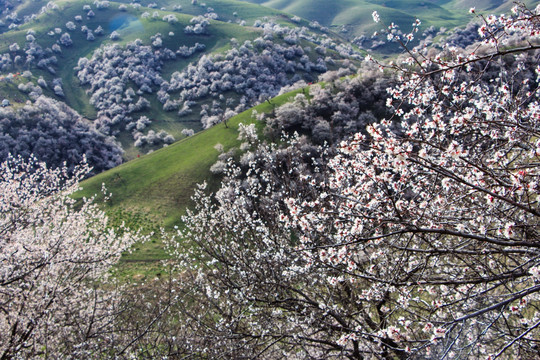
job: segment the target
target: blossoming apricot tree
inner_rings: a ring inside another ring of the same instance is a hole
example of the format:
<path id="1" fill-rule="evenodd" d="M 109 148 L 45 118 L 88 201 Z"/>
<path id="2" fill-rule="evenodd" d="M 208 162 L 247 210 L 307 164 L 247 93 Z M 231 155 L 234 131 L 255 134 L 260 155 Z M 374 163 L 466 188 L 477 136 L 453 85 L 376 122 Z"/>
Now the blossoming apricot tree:
<path id="1" fill-rule="evenodd" d="M 82 165 L 75 168 L 73 178 L 67 174 L 67 168 L 49 169 L 45 165 L 34 160 L 24 161 L 20 158 L 10 158 L 0 165 L 0 358 L 67 357 L 88 357 L 112 350 L 118 336 L 115 319 L 123 310 L 117 288 L 107 281 L 108 269 L 117 262 L 122 252 L 128 249 L 133 242 L 145 238 L 126 229 L 115 232 L 107 226 L 107 217 L 90 198 L 79 204 L 70 197 L 78 188 L 78 182 L 89 170 L 88 166 Z"/>
<path id="2" fill-rule="evenodd" d="M 540 28 L 538 13 L 516 5 L 511 16 L 488 16 L 479 30 L 486 40 L 466 50 L 450 48 L 433 57 L 413 51 L 400 63 L 392 65 L 402 80 L 400 85 L 390 90 L 388 105 L 395 108 L 396 118 L 373 124 L 340 146 L 340 154 L 330 161 L 331 176 L 324 189 L 328 194 L 306 205 L 294 197 L 288 200 L 290 222 L 299 230 L 306 267 L 318 263 L 328 267 L 328 282 L 333 286 L 347 288 L 358 307 L 358 316 L 351 319 L 349 332 L 344 333 L 340 343 L 352 353 L 391 353 L 398 357 L 420 356 L 453 357 L 539 357 L 540 305 L 539 265 L 540 261 L 539 205 L 540 115 L 539 97 L 540 69 L 538 58 Z M 391 25 L 387 32 L 395 39 L 399 36 Z M 411 38 L 410 34 L 396 40 L 404 43 Z"/>
<path id="3" fill-rule="evenodd" d="M 214 199 L 200 191 L 196 193 L 197 210 L 186 219 L 186 229 L 181 235 L 191 241 L 190 252 L 177 255 L 196 280 L 193 293 L 199 293 L 198 314 L 193 318 L 203 336 L 214 340 L 220 350 L 250 356 L 363 359 L 368 358 L 532 358 L 540 356 L 540 246 L 538 192 L 540 149 L 540 68 L 538 61 L 540 25 L 538 11 L 516 6 L 512 15 L 484 17 L 480 32 L 486 40 L 466 49 L 446 47 L 439 55 L 430 50 L 407 50 L 407 56 L 386 67 L 394 68 L 400 83 L 389 90 L 388 106 L 395 108 L 395 117 L 372 124 L 340 145 L 338 154 L 326 163 L 321 157 L 313 157 L 311 167 L 300 161 L 303 155 L 297 143 L 287 150 L 259 147 L 246 170 L 233 165 Z M 414 32 L 402 36 L 393 24 L 387 30 L 388 39 L 407 45 L 414 37 Z"/>

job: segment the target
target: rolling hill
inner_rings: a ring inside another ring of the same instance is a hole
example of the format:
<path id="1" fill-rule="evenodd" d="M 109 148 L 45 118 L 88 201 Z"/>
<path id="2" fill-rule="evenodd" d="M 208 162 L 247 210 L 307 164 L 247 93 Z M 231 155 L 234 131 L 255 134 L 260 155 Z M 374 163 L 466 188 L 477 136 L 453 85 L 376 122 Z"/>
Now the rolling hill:
<path id="1" fill-rule="evenodd" d="M 226 0 L 214 0 L 206 3 L 165 1 L 144 5 L 118 2 L 77 0 L 48 2 L 36 15 L 11 20 L 11 30 L 0 33 L 0 54 L 3 58 L 0 74 L 0 97 L 10 101 L 13 109 L 21 109 L 25 103 L 41 95 L 63 102 L 94 123 L 96 130 L 118 141 L 124 150 L 124 159 L 131 159 L 185 137 L 192 130 L 196 132 L 248 108 L 269 96 L 275 96 L 282 87 L 301 80 L 311 82 L 328 69 L 338 69 L 344 61 L 358 61 L 361 57 L 352 46 L 340 44 L 341 40 L 332 34 L 313 29 L 302 28 L 285 13 L 258 5 Z M 21 14 L 37 8 L 23 1 L 20 6 Z"/>
<path id="2" fill-rule="evenodd" d="M 375 10 L 379 12 L 384 23 L 396 22 L 404 31 L 410 30 L 410 25 L 416 17 L 421 20 L 424 28 L 431 26 L 439 28 L 443 27 L 449 29 L 466 24 L 471 18 L 467 13 L 470 7 L 475 6 L 478 11 L 482 11 L 499 13 L 508 10 L 514 5 L 514 1 L 508 0 L 484 0 L 480 1 L 448 0 L 428 0 L 424 1 L 404 0 L 389 0 L 385 1 L 373 0 L 336 0 L 331 2 L 320 0 L 244 0 L 277 9 L 311 20 L 316 21 L 351 39 L 358 36 L 364 35 L 368 36 L 380 28 L 371 20 L 371 13 Z M 532 6 L 538 1 L 525 1 Z"/>
<path id="3" fill-rule="evenodd" d="M 33 102 L 41 95 L 63 102 L 92 123 L 96 131 L 121 145 L 124 160 L 133 159 L 221 121 L 277 94 L 281 87 L 300 81 L 313 82 L 324 72 L 357 63 L 363 56 L 359 48 L 345 41 L 344 37 L 355 38 L 358 45 L 387 54 L 397 49 L 364 36 L 363 40 L 357 36 L 377 28 L 371 17 L 372 10 L 377 10 L 383 19 L 392 19 L 405 28 L 418 16 L 423 20 L 423 27 L 450 28 L 463 24 L 471 18 L 464 12 L 454 11 L 464 7 L 466 3 L 455 1 L 363 1 L 341 0 L 333 2 L 291 0 L 253 1 L 258 5 L 235 0 L 181 1 L 163 0 L 134 3 L 124 0 L 118 2 L 79 0 L 72 1 L 58 0 L 52 2 L 22 1 L 13 9 L 3 9 L 0 30 L 0 97 L 11 102 L 15 118 L 27 101 Z M 484 9 L 503 9 L 509 2 L 485 2 L 478 4 Z M 288 12 L 300 15 L 308 20 L 290 16 Z M 27 140 L 26 148 L 32 151 L 32 142 Z"/>
<path id="4" fill-rule="evenodd" d="M 240 123 L 247 124 L 256 123 L 257 128 L 261 131 L 263 124 L 255 120 L 252 115 L 254 111 L 258 113 L 271 113 L 275 107 L 288 101 L 302 90 L 296 90 L 273 98 L 271 102 L 265 102 L 234 117 L 227 122 L 227 126 L 220 124 L 177 142 L 167 147 L 127 162 L 119 166 L 88 179 L 81 183 L 82 190 L 77 194 L 77 198 L 90 197 L 99 194 L 98 201 L 104 199 L 101 190 L 103 184 L 112 198 L 102 205 L 114 223 L 126 222 L 129 226 L 159 233 L 161 226 L 169 230 L 181 223 L 181 217 L 191 202 L 190 198 L 197 184 L 206 182 L 211 189 L 217 188 L 222 176 L 211 173 L 210 168 L 217 160 L 219 153 L 214 146 L 221 143 L 224 152 L 232 151 L 239 152 L 238 127 Z M 130 276 L 159 273 L 159 261 L 166 258 L 164 247 L 158 236 L 150 242 L 137 245 L 134 252 L 125 256 L 120 270 Z"/>

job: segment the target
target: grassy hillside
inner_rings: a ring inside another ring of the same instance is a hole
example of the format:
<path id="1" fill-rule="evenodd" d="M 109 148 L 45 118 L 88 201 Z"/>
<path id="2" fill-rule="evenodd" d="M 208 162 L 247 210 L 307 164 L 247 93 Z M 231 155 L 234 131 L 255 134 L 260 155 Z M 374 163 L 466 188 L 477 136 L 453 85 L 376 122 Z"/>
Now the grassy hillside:
<path id="1" fill-rule="evenodd" d="M 385 23 L 395 22 L 405 31 L 409 30 L 411 22 L 416 18 L 421 19 L 424 27 L 430 26 L 451 28 L 465 24 L 472 18 L 466 14 L 468 10 L 473 5 L 479 10 L 499 12 L 508 10 L 515 3 L 510 0 L 484 0 L 480 1 L 448 0 L 430 0 L 426 1 L 406 0 L 336 0 L 331 2 L 322 0 L 245 0 L 284 11 L 310 20 L 314 20 L 339 32 L 344 24 L 348 30 L 346 35 L 352 37 L 364 34 L 370 34 L 379 28 L 372 21 L 371 14 L 374 10 L 378 11 Z M 535 4 L 539 1 L 527 1 L 528 4 Z"/>
<path id="2" fill-rule="evenodd" d="M 240 20 L 253 21 L 265 16 L 276 16 L 284 14 L 280 11 L 254 4 L 247 4 L 240 0 L 211 0 L 192 3 L 192 0 L 156 0 L 152 1 L 136 1 L 144 7 L 152 3 L 156 5 L 154 10 L 161 9 L 178 13 L 193 15 L 203 15 L 208 7 L 212 7 L 220 16 L 220 20 L 225 22 L 230 21 L 234 23 Z M 25 17 L 39 14 L 41 10 L 51 0 L 19 0 L 19 2 L 14 2 L 14 7 L 7 10 L 0 8 L 0 18 L 7 26 L 0 26 L 0 33 L 5 32 L 9 30 L 7 25 L 10 23 L 5 17 L 16 11 L 20 23 L 24 22 Z M 128 0 L 118 0 L 114 3 L 119 3 L 130 4 L 135 2 Z M 86 4 L 93 5 L 93 1 L 85 1 Z M 58 0 L 52 2 L 60 2 L 65 0 Z M 181 10 L 178 10 L 178 6 L 181 6 Z M 76 0 L 72 3 L 78 2 Z"/>
<path id="3" fill-rule="evenodd" d="M 10 72 L 32 71 L 31 77 L 24 79 L 17 77 L 12 82 L 0 81 L 0 97 L 9 99 L 12 104 L 23 104 L 29 97 L 16 90 L 18 85 L 30 81 L 35 85 L 41 76 L 50 86 L 42 88 L 45 95 L 65 102 L 86 118 L 93 120 L 97 118 L 98 110 L 90 102 L 90 85 L 81 86 L 74 69 L 80 58 L 91 58 L 97 48 L 113 44 L 123 46 L 136 39 L 141 39 L 144 45 L 151 45 L 155 34 L 161 34 L 162 44 L 160 49 L 168 49 L 174 53 L 181 46 L 193 47 L 197 43 L 205 45 L 204 52 L 197 52 L 187 57 L 178 56 L 174 59 L 166 59 L 159 71 L 163 80 L 168 81 L 174 72 L 180 72 L 190 64 L 195 63 L 204 55 L 221 53 L 231 49 L 231 39 L 236 39 L 236 43 L 242 44 L 247 40 L 254 40 L 262 35 L 262 29 L 238 24 L 243 21 L 251 25 L 255 19 L 265 18 L 294 27 L 288 16 L 278 10 L 234 0 L 211 0 L 205 3 L 192 4 L 191 0 L 173 1 L 157 1 L 157 8 L 137 7 L 119 2 L 111 2 L 108 8 L 100 9 L 90 0 L 58 0 L 53 3 L 59 8 L 50 8 L 31 21 L 13 30 L 0 34 L 0 53 L 8 53 L 12 59 L 19 55 L 20 61 L 0 74 L 0 78 Z M 156 95 L 160 87 L 153 84 L 152 93 L 142 92 L 135 99 L 140 95 L 150 102 L 150 107 L 133 113 L 132 120 L 145 116 L 152 121 L 144 130 L 146 134 L 151 130 L 156 133 L 163 130 L 178 140 L 183 138 L 182 130 L 189 128 L 198 131 L 202 128 L 200 113 L 203 105 L 211 106 L 216 95 L 211 95 L 198 101 L 190 113 L 181 117 L 177 113 L 177 109 L 164 110 Z M 140 147 L 135 147 L 132 131 L 127 129 L 123 122 L 115 127 L 111 124 L 111 134 L 123 145 L 125 159 L 132 159 L 143 153 L 160 148 L 161 144 L 145 144 Z M 25 50 L 36 43 L 49 56 L 54 55 L 58 62 L 52 72 L 35 64 L 29 65 L 25 62 L 27 55 Z M 218 20 L 210 20 L 207 33 L 186 35 L 184 31 L 194 16 L 211 12 L 218 13 Z M 52 51 L 63 33 L 68 33 L 74 44 L 68 47 L 61 46 L 61 53 Z M 92 31 L 99 27 L 104 28 L 104 34 L 95 36 L 95 41 L 87 41 L 85 33 L 81 30 L 84 25 Z M 50 82 L 57 78 L 61 79 L 65 97 L 55 95 Z M 233 100 L 234 108 L 242 95 L 234 91 L 220 94 L 227 100 Z M 342 60 L 335 50 L 329 50 L 327 55 L 337 60 L 329 68 L 337 68 Z M 304 48 L 313 49 L 318 45 L 302 40 L 298 43 Z M 311 51 L 308 58 L 315 63 L 321 55 Z M 116 41 L 110 40 L 110 34 L 115 30 L 121 35 Z M 95 17 L 88 17 L 84 6 L 90 7 L 95 13 Z M 174 15 L 176 22 L 168 22 L 162 19 L 167 15 Z M 66 22 L 73 22 L 77 28 L 71 30 L 67 29 Z M 278 44 L 284 44 L 284 39 L 278 36 L 273 40 Z M 11 44 L 18 44 L 20 50 L 10 50 Z M 138 88 L 133 83 L 129 82 L 121 86 Z M 29 30 L 33 33 L 34 40 L 27 40 Z M 179 94 L 171 93 L 172 101 Z M 290 79 L 294 76 L 288 72 L 286 76 Z"/>
<path id="4" fill-rule="evenodd" d="M 144 6 L 152 2 L 156 4 L 158 8 L 164 8 L 169 11 L 173 10 L 174 6 L 180 6 L 183 8 L 176 13 L 183 13 L 195 15 L 200 15 L 204 13 L 208 7 L 212 7 L 219 16 L 219 20 L 226 22 L 230 21 L 234 23 L 240 20 L 246 20 L 249 26 L 257 19 L 266 16 L 276 16 L 283 15 L 282 11 L 255 4 L 247 4 L 240 0 L 214 0 L 198 1 L 193 4 L 191 0 L 156 0 L 147 2 L 141 2 Z M 119 2 L 127 3 L 131 3 L 131 0 L 119 0 Z"/>
<path id="5" fill-rule="evenodd" d="M 196 185 L 206 181 L 211 189 L 219 184 L 220 176 L 212 174 L 209 169 L 217 160 L 219 152 L 213 147 L 218 143 L 223 145 L 225 152 L 240 145 L 238 138 L 238 123 L 250 124 L 256 121 L 251 116 L 254 109 L 259 113 L 269 113 L 302 90 L 298 90 L 276 97 L 271 104 L 266 102 L 236 116 L 228 121 L 227 126 L 220 124 L 154 152 L 136 159 L 86 180 L 81 185 L 83 189 L 77 194 L 78 198 L 87 197 L 99 194 L 103 183 L 112 196 L 111 200 L 102 206 L 114 222 L 124 221 L 135 228 L 142 227 L 149 231 L 157 232 L 161 226 L 168 229 L 181 224 L 181 218 L 190 202 L 190 198 Z M 159 268 L 156 261 L 167 258 L 160 240 L 155 239 L 148 243 L 138 245 L 133 253 L 124 257 L 121 269 L 130 276 L 147 273 Z M 264 125 L 257 122 L 259 129 Z M 101 201 L 102 197 L 98 195 L 97 201 Z"/>
<path id="6" fill-rule="evenodd" d="M 95 109 L 90 105 L 84 88 L 80 87 L 79 82 L 74 76 L 74 68 L 80 58 L 90 56 L 92 52 L 103 44 L 113 43 L 107 36 L 114 30 L 118 31 L 121 36 L 120 41 L 115 42 L 121 45 L 139 38 L 145 43 L 150 43 L 149 38 L 157 33 L 167 34 L 172 31 L 176 35 L 172 37 L 164 36 L 163 46 L 174 48 L 184 45 L 191 46 L 198 42 L 206 45 L 207 53 L 218 51 L 228 44 L 230 39 L 234 37 L 241 41 L 257 37 L 260 33 L 252 28 L 246 28 L 231 24 L 220 22 L 214 22 L 215 29 L 210 35 L 201 35 L 185 36 L 183 32 L 184 27 L 188 25 L 192 15 L 174 13 L 179 21 L 175 25 L 160 20 L 163 16 L 172 12 L 143 8 L 137 10 L 128 6 L 123 12 L 118 9 L 119 3 L 112 3 L 109 9 L 95 10 L 96 16 L 92 18 L 84 18 L 83 22 L 77 23 L 78 29 L 70 32 L 74 45 L 68 48 L 63 48 L 62 54 L 56 54 L 60 64 L 58 73 L 54 75 L 45 70 L 37 69 L 31 69 L 35 77 L 43 76 L 48 81 L 61 76 L 65 92 L 65 102 L 83 115 L 91 119 L 95 116 Z M 34 22 L 25 24 L 15 30 L 0 35 L 0 52 L 7 52 L 9 44 L 16 43 L 23 49 L 25 45 L 25 38 L 27 31 L 31 29 L 35 31 L 36 42 L 43 48 L 51 47 L 56 41 L 59 36 L 49 36 L 48 32 L 59 26 L 65 32 L 65 22 L 73 21 L 76 15 L 84 15 L 83 6 L 92 2 L 81 0 L 56 2 L 59 8 L 40 15 Z M 105 30 L 105 35 L 97 36 L 95 41 L 87 41 L 85 34 L 80 31 L 80 25 L 85 25 L 92 30 L 100 26 Z M 156 11 L 160 14 L 159 19 L 142 19 L 141 14 L 146 11 Z M 184 67 L 187 63 L 178 61 L 178 64 L 167 64 L 176 69 Z M 17 70 L 21 71 L 27 68 L 22 64 Z M 163 117 L 165 121 L 169 116 L 165 113 Z M 47 95 L 55 97 L 49 90 Z"/>

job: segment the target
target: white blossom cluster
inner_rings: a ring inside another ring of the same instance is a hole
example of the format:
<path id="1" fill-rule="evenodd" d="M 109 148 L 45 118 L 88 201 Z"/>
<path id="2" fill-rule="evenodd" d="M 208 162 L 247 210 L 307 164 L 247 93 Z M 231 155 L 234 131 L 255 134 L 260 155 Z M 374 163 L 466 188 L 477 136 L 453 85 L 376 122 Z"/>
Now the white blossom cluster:
<path id="1" fill-rule="evenodd" d="M 345 337 L 340 338 L 344 348 L 352 350 L 362 336 L 392 347 L 396 355 L 412 353 L 439 357 L 446 353 L 456 357 L 529 357 L 535 351 L 530 342 L 538 336 L 540 321 L 538 314 L 540 288 L 535 276 L 539 260 L 537 248 L 539 212 L 536 199 L 540 174 L 538 163 L 539 106 L 538 29 L 535 13 L 521 7 L 515 16 L 486 17 L 483 43 L 476 46 L 484 55 L 451 48 L 432 58 L 413 53 L 396 68 L 402 82 L 388 90 L 392 98 L 387 103 L 395 112 L 394 119 L 368 125 L 366 131 L 341 144 L 339 155 L 330 161 L 331 176 L 324 196 L 312 204 L 293 198 L 287 200 L 289 221 L 301 231 L 306 267 L 320 262 L 330 269 L 341 269 L 339 276 L 329 274 L 328 281 L 333 286 L 350 283 L 363 289 L 356 294 L 358 302 L 378 304 L 374 309 L 385 322 L 378 330 L 367 323 L 359 325 Z M 512 55 L 501 62 L 492 59 L 506 56 L 499 44 L 513 45 Z M 397 36 L 389 26 L 388 35 Z"/>
<path id="2" fill-rule="evenodd" d="M 166 97 L 168 104 L 175 103 L 174 107 L 179 108 L 182 115 L 188 113 L 193 103 L 210 98 L 222 103 L 221 95 L 233 91 L 242 96 L 238 102 L 229 104 L 225 101 L 225 107 L 233 107 L 236 112 L 240 112 L 247 107 L 260 102 L 263 97 L 271 97 L 277 95 L 281 88 L 292 84 L 302 78 L 313 79 L 311 72 L 325 72 L 327 68 L 325 61 L 320 57 L 316 63 L 312 62 L 299 45 L 282 45 L 258 38 L 254 42 L 248 41 L 230 50 L 225 55 L 203 56 L 196 64 L 191 64 L 185 69 L 180 72 L 173 73 L 170 80 L 161 84 L 161 91 L 171 95 Z M 207 127 L 215 123 L 210 117 L 222 115 L 226 110 L 221 109 L 216 113 L 201 113 L 203 125 Z"/>
<path id="3" fill-rule="evenodd" d="M 106 215 L 93 203 L 93 199 L 86 199 L 78 204 L 70 197 L 78 188 L 78 181 L 90 170 L 85 164 L 73 170 L 73 178 L 68 177 L 66 168 L 50 169 L 35 160 L 24 161 L 20 158 L 10 158 L 0 165 L 0 309 L 0 354 L 6 358 L 36 358 L 46 356 L 57 358 L 86 358 L 101 353 L 103 344 L 112 344 L 120 338 L 114 333 L 118 316 L 119 294 L 111 282 L 106 286 L 110 268 L 134 242 L 146 238 L 123 228 L 117 234 L 108 224 Z"/>
<path id="4" fill-rule="evenodd" d="M 143 45 L 140 39 L 127 44 L 125 48 L 118 45 L 108 45 L 96 50 L 91 59 L 81 58 L 76 68 L 79 81 L 84 86 L 89 86 L 89 91 L 91 95 L 90 103 L 96 107 L 98 111 L 97 125 L 99 130 L 106 134 L 110 134 L 110 126 L 119 124 L 125 126 L 135 121 L 128 115 L 147 108 L 151 104 L 141 95 L 152 93 L 155 86 L 160 84 L 164 81 L 160 74 L 163 62 L 175 58 L 175 53 L 168 49 L 153 50 L 150 46 Z M 134 89 L 127 84 L 134 83 L 138 88 Z M 161 37 L 156 35 L 154 41 Z"/>
<path id="5" fill-rule="evenodd" d="M 0 161 L 6 161 L 10 154 L 28 158 L 34 153 L 38 160 L 46 163 L 51 167 L 59 167 L 63 165 L 72 169 L 85 158 L 97 173 L 118 165 L 122 162 L 122 150 L 119 144 L 112 139 L 97 131 L 91 123 L 65 104 L 42 95 L 37 95 L 35 101 L 20 108 L 7 107 L 0 109 Z"/>
<path id="6" fill-rule="evenodd" d="M 397 84 L 388 87 L 387 105 L 394 115 L 368 124 L 352 137 L 341 142 L 336 156 L 315 155 L 301 140 L 281 140 L 282 148 L 256 143 L 256 150 L 249 146 L 239 165 L 223 163 L 224 182 L 214 196 L 206 194 L 202 188 L 195 193 L 196 209 L 185 218 L 186 228 L 178 235 L 191 241 L 187 247 L 173 241 L 179 265 L 194 274 L 193 294 L 199 294 L 196 331 L 215 340 L 221 355 L 235 353 L 246 356 L 325 358 L 535 358 L 540 331 L 540 271 L 538 194 L 540 174 L 540 84 L 538 11 L 517 6 L 512 16 L 488 16 L 479 28 L 485 39 L 469 51 L 450 46 L 441 53 L 412 51 L 392 64 L 374 64 L 396 70 Z M 389 40 L 407 42 L 409 38 L 390 25 L 387 30 Z M 196 348 L 211 358 L 214 354 L 212 348 Z M 302 124 L 302 116 L 293 123 Z"/>

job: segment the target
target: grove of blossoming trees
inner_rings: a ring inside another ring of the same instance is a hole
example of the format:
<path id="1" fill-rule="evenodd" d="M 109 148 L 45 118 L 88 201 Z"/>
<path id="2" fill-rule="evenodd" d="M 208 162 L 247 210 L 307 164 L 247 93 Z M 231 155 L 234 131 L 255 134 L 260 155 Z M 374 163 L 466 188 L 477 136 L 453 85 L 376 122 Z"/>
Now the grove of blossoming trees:
<path id="1" fill-rule="evenodd" d="M 211 356 L 218 347 L 221 354 L 271 358 L 477 358 L 535 358 L 540 356 L 540 237 L 539 229 L 540 123 L 539 11 L 516 5 L 511 15 L 484 17 L 478 31 L 484 40 L 463 49 L 448 46 L 440 54 L 412 50 L 391 66 L 397 73 L 398 84 L 388 89 L 391 98 L 387 102 L 396 114 L 390 119 L 380 119 L 341 144 L 336 155 L 325 161 L 324 149 L 303 153 L 300 139 L 278 149 L 254 142 L 258 155 L 243 162 L 249 166 L 230 165 L 221 188 L 214 197 L 199 190 L 194 197 L 198 208 L 186 218 L 186 228 L 180 235 L 192 242 L 188 252 L 176 251 L 179 263 L 193 278 L 193 293 L 199 295 L 196 309 L 185 306 L 192 313 L 200 339 L 212 341 L 217 347 L 196 349 Z M 392 24 L 386 31 L 387 39 L 406 44 L 416 33 L 401 35 Z"/>
<path id="2" fill-rule="evenodd" d="M 122 155 L 123 151 L 119 144 L 112 138 L 104 135 L 95 129 L 94 125 L 64 103 L 55 100 L 42 95 L 36 94 L 36 100 L 19 108 L 8 107 L 0 109 L 0 162 L 7 160 L 10 155 L 18 155 L 28 159 L 33 153 L 39 161 L 47 163 L 49 167 L 56 167 L 67 166 L 71 171 L 85 157 L 95 173 L 117 166 L 122 162 Z M 34 89 L 42 90 L 37 85 Z M 33 85 L 30 81 L 27 85 Z"/>
<path id="3" fill-rule="evenodd" d="M 89 170 L 86 164 L 75 168 L 73 177 L 68 177 L 66 168 L 48 169 L 44 163 L 39 163 L 34 159 L 10 158 L 0 164 L 0 355 L 2 359 L 22 358 L 87 358 L 106 353 L 120 353 L 129 341 L 122 342 L 129 329 L 125 328 L 121 334 L 118 330 L 118 319 L 128 305 L 122 301 L 122 289 L 107 281 L 110 268 L 134 242 L 146 238 L 123 228 L 118 231 L 108 228 L 107 217 L 90 198 L 78 204 L 70 197 L 79 187 L 78 182 Z"/>

